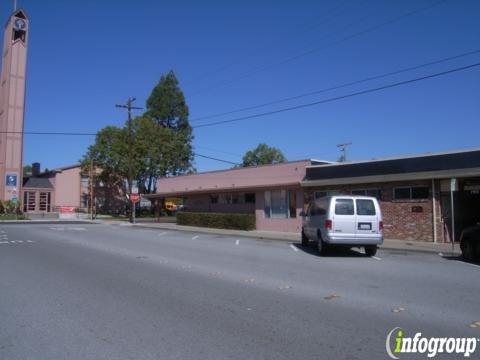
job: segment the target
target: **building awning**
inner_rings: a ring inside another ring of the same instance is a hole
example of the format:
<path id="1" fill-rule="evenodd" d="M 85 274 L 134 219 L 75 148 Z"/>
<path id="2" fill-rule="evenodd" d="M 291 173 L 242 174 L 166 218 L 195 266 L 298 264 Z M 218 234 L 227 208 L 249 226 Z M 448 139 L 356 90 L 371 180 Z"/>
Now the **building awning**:
<path id="1" fill-rule="evenodd" d="M 476 149 L 474 150 L 433 154 L 429 154 L 398 158 L 353 162 L 331 165 L 309 166 L 306 169 L 306 177 L 301 183 L 302 187 L 331 185 L 354 184 L 411 180 L 437 179 L 459 177 L 467 177 L 480 176 L 480 150 Z"/>

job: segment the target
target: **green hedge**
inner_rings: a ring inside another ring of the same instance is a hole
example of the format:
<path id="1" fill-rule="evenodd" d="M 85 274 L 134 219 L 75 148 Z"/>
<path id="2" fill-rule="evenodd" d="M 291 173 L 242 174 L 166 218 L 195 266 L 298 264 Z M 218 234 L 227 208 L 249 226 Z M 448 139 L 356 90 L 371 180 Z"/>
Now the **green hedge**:
<path id="1" fill-rule="evenodd" d="M 248 230 L 255 230 L 255 215 L 251 214 L 205 213 L 195 212 L 178 212 L 176 216 L 178 225 L 182 225 L 206 227 L 227 229 Z"/>

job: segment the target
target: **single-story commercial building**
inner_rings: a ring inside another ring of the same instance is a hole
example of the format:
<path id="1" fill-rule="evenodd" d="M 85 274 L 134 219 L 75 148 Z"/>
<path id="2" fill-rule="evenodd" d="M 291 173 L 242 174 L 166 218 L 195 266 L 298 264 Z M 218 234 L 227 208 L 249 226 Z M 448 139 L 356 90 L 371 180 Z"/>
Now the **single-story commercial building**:
<path id="1" fill-rule="evenodd" d="M 242 167 L 225 170 L 173 177 L 162 178 L 157 181 L 157 193 L 153 195 L 148 195 L 148 199 L 178 197 L 183 198 L 186 211 L 228 213 L 248 213 L 255 214 L 257 229 L 293 232 L 298 232 L 301 228 L 301 212 L 305 203 L 302 189 L 299 184 L 305 177 L 306 167 L 312 165 L 326 164 L 329 162 L 313 160 L 301 160 L 277 164 L 252 167 Z"/>
<path id="2" fill-rule="evenodd" d="M 383 214 L 385 237 L 395 239 L 446 242 L 452 239 L 452 218 L 456 241 L 463 228 L 480 221 L 480 149 L 383 159 L 340 163 L 311 160 L 294 161 L 280 164 L 217 171 L 159 179 L 157 183 L 157 194 L 149 195 L 149 199 L 173 197 L 183 197 L 186 211 L 242 213 L 255 213 L 257 230 L 297 232 L 301 230 L 301 212 L 312 199 L 335 194 L 354 194 L 375 196 L 379 199 Z M 455 200 L 452 208 L 451 197 Z"/>

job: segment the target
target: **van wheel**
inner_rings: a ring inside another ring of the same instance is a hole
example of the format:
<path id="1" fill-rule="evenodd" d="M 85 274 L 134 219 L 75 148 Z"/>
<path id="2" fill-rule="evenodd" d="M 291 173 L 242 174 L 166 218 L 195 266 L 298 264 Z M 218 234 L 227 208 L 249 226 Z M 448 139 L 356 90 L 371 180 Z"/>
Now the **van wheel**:
<path id="1" fill-rule="evenodd" d="M 305 234 L 303 229 L 302 228 L 301 237 L 301 241 L 302 247 L 303 245 L 305 247 L 309 245 L 309 240 L 307 236 Z"/>
<path id="2" fill-rule="evenodd" d="M 462 242 L 461 246 L 462 256 L 464 260 L 469 261 L 473 261 L 475 258 L 475 250 L 473 244 L 473 242 L 469 240 L 471 239 L 466 239 Z"/>
<path id="3" fill-rule="evenodd" d="M 371 257 L 376 255 L 377 250 L 377 246 L 373 245 L 375 246 L 365 246 L 365 251 L 366 255 Z"/>
<path id="4" fill-rule="evenodd" d="M 317 248 L 320 255 L 321 256 L 325 256 L 327 252 L 327 244 L 322 240 L 320 232 L 318 230 L 317 237 Z"/>

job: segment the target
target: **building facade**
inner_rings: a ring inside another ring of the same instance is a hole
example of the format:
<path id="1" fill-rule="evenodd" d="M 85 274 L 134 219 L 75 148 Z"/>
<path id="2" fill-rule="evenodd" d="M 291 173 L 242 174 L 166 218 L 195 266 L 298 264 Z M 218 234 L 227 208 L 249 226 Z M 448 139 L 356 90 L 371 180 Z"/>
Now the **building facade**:
<path id="1" fill-rule="evenodd" d="M 280 164 L 241 168 L 210 172 L 166 178 L 162 178 L 157 181 L 157 193 L 152 195 L 145 195 L 150 199 L 163 199 L 173 197 L 183 198 L 185 211 L 202 212 L 233 213 L 246 213 L 255 214 L 257 229 L 292 232 L 300 231 L 301 225 L 301 214 L 304 204 L 304 198 L 300 183 L 305 175 L 306 167 L 313 164 L 325 164 L 326 162 L 311 160 L 299 160 Z"/>
<path id="2" fill-rule="evenodd" d="M 379 200 L 383 215 L 385 237 L 392 239 L 439 242 L 458 240 L 462 229 L 480 221 L 480 149 L 462 151 L 419 155 L 386 159 L 339 163 L 307 160 L 274 165 L 244 168 L 159 179 L 157 185 L 157 194 L 148 196 L 152 198 L 182 197 L 187 211 L 214 212 L 255 213 L 257 230 L 300 232 L 302 223 L 301 213 L 311 201 L 328 195 L 349 194 L 375 196 Z"/>

